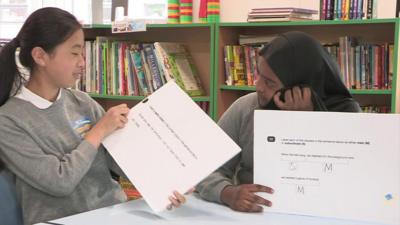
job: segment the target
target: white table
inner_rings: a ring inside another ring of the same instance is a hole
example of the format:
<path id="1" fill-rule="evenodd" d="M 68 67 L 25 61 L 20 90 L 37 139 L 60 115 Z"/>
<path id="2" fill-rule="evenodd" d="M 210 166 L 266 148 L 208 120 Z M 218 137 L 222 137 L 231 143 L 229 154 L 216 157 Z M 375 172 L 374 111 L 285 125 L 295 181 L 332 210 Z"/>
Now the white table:
<path id="1" fill-rule="evenodd" d="M 191 225 L 220 224 L 233 224 L 291 225 L 378 225 L 366 222 L 350 221 L 336 219 L 294 215 L 282 214 L 265 212 L 261 213 L 244 213 L 236 212 L 224 206 L 204 201 L 193 195 L 187 196 L 187 203 L 180 208 L 158 215 L 154 214 L 147 205 L 144 200 L 140 200 L 132 201 L 71 216 L 49 222 L 54 224 L 71 225 L 86 225 L 90 224 L 101 225 L 109 225 L 113 224 L 120 225 L 145 224 L 187 224 Z M 44 225 L 44 222 L 39 225 Z"/>

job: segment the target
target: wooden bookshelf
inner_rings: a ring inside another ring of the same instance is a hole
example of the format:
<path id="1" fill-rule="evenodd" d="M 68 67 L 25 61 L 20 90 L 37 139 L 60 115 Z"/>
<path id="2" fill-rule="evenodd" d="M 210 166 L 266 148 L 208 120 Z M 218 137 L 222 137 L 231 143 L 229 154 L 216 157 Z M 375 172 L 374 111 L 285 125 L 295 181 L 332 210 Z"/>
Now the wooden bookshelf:
<path id="1" fill-rule="evenodd" d="M 193 100 L 197 102 L 209 102 L 209 114 L 211 118 L 215 118 L 214 112 L 215 112 L 213 101 L 215 92 L 214 89 L 214 62 L 215 24 L 148 24 L 146 32 L 122 33 L 115 34 L 111 33 L 111 25 L 99 24 L 93 24 L 91 25 L 84 25 L 85 39 L 88 40 L 95 40 L 97 36 L 105 37 L 109 37 L 116 40 L 137 42 L 140 43 L 167 42 L 175 42 L 184 44 L 190 53 L 194 61 L 195 66 L 198 71 L 202 85 L 206 94 L 205 96 L 197 97 L 193 97 Z M 112 106 L 122 103 L 126 103 L 130 106 L 133 106 L 144 99 L 144 96 L 116 96 L 96 94 L 89 94 L 95 99 L 106 109 Z"/>
<path id="2" fill-rule="evenodd" d="M 397 102 L 397 97 L 400 92 L 396 87 L 398 86 L 397 74 L 399 73 L 398 63 L 399 23 L 399 19 L 373 19 L 371 20 L 328 21 L 311 21 L 289 22 L 253 23 L 221 23 L 216 25 L 216 43 L 215 52 L 216 63 L 214 68 L 216 89 L 214 105 L 216 117 L 218 119 L 236 99 L 250 92 L 255 90 L 255 86 L 229 86 L 225 85 L 225 78 L 224 53 L 223 49 L 225 45 L 238 45 L 239 35 L 246 35 L 269 36 L 291 31 L 303 31 L 315 37 L 323 43 L 331 43 L 338 42 L 340 36 L 350 36 L 359 37 L 368 42 L 375 43 L 394 43 L 394 72 L 393 77 L 392 90 L 349 90 L 355 99 L 362 105 L 370 105 L 390 106 L 392 112 L 400 112 L 399 100 Z"/>

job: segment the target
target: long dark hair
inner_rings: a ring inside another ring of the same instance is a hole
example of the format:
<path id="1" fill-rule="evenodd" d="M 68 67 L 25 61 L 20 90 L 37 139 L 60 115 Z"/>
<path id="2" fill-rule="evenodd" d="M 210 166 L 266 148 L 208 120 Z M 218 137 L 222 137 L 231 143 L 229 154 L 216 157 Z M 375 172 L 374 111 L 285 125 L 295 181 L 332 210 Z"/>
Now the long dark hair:
<path id="1" fill-rule="evenodd" d="M 0 107 L 8 100 L 10 95 L 15 95 L 25 80 L 25 78 L 18 70 L 15 58 L 15 53 L 18 47 L 20 48 L 19 53 L 19 60 L 23 66 L 32 71 L 35 66 L 35 64 L 31 54 L 32 49 L 36 47 L 40 47 L 48 53 L 51 53 L 57 46 L 66 40 L 76 31 L 81 29 L 81 25 L 73 15 L 68 12 L 58 8 L 46 7 L 48 8 L 42 8 L 32 13 L 27 19 L 16 37 L 2 48 L 0 52 Z M 14 84 L 16 88 L 11 94 Z"/>

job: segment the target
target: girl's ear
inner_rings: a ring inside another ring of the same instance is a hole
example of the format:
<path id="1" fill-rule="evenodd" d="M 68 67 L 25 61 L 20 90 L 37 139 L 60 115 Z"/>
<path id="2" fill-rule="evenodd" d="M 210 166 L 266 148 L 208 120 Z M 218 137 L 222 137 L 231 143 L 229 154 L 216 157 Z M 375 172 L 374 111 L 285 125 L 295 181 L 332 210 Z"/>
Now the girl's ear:
<path id="1" fill-rule="evenodd" d="M 46 64 L 48 56 L 47 52 L 45 51 L 40 47 L 34 47 L 31 52 L 31 55 L 35 63 L 36 64 L 40 66 L 46 66 Z"/>

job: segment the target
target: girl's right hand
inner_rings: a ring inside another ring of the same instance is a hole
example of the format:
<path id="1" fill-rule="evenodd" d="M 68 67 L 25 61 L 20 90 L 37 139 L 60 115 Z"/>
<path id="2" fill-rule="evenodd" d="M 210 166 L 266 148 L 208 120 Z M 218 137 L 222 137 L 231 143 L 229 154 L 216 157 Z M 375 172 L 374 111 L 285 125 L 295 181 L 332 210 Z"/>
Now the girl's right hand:
<path id="1" fill-rule="evenodd" d="M 85 139 L 94 146 L 98 148 L 105 137 L 106 137 L 114 131 L 118 129 L 123 128 L 128 121 L 128 115 L 130 110 L 126 104 L 122 104 L 113 107 L 108 110 L 104 115 L 90 131 L 86 134 Z"/>
<path id="2" fill-rule="evenodd" d="M 130 109 L 128 108 L 126 104 L 122 104 L 113 107 L 108 110 L 104 115 L 97 123 L 95 127 L 99 126 L 103 131 L 105 137 L 112 133 L 114 131 L 118 129 L 123 128 L 128 121 L 127 117 Z"/>

